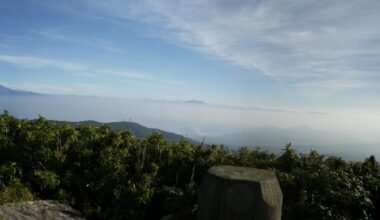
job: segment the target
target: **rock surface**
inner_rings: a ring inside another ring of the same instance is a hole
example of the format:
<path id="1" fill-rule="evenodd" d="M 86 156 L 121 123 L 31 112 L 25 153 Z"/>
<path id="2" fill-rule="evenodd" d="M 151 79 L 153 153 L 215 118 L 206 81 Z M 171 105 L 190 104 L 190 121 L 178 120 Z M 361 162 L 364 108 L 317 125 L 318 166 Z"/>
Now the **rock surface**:
<path id="1" fill-rule="evenodd" d="M 202 181 L 198 195 L 198 199 L 197 220 L 207 220 L 211 219 L 220 220 L 233 220 L 237 219 L 258 220 L 281 220 L 282 201 L 283 197 L 278 181 L 274 173 L 270 171 L 252 168 L 229 166 L 216 166 L 210 168 Z"/>
<path id="2" fill-rule="evenodd" d="M 5 204 L 0 206 L 0 220 L 33 220 L 84 220 L 79 211 L 75 210 L 68 205 L 64 205 L 56 201 L 44 200 L 36 201 Z"/>

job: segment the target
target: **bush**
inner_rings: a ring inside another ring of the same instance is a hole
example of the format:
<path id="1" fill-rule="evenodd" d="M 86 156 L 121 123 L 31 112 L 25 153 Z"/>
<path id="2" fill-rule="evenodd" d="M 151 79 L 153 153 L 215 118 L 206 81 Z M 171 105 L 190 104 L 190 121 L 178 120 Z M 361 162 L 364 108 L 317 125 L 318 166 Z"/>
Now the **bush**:
<path id="1" fill-rule="evenodd" d="M 18 120 L 5 112 L 0 117 L 0 203 L 31 200 L 35 198 L 55 199 L 70 205 L 79 210 L 89 219 L 158 219 L 167 214 L 193 207 L 196 202 L 196 192 L 201 180 L 209 167 L 216 165 L 232 165 L 254 167 L 273 170 L 276 174 L 284 195 L 283 219 L 378 219 L 380 203 L 380 165 L 373 156 L 362 162 L 350 163 L 338 157 L 325 157 L 312 150 L 309 154 L 301 154 L 294 150 L 290 144 L 286 145 L 281 155 L 277 155 L 258 149 L 243 148 L 233 152 L 222 146 L 211 145 L 207 146 L 199 145 L 183 140 L 175 144 L 166 140 L 157 132 L 142 140 L 133 136 L 131 132 L 119 132 L 106 127 L 81 126 L 74 128 L 67 124 L 58 126 L 41 117 L 36 120 Z"/>

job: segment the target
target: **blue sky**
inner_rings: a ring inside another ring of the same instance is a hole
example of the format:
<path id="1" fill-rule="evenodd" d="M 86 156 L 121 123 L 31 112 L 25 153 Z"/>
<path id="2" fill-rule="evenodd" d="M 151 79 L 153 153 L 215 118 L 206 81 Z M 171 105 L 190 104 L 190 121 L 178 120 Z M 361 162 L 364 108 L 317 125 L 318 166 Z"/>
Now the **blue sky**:
<path id="1" fill-rule="evenodd" d="M 368 112 L 375 115 L 379 113 L 380 71 L 380 2 L 375 0 L 293 1 L 205 1 L 168 1 L 154 0 L 150 1 L 88 0 L 67 1 L 45 0 L 0 0 L 0 84 L 13 88 L 53 94 L 94 95 L 108 97 L 123 97 L 137 99 L 188 100 L 194 99 L 216 104 L 256 107 L 328 112 L 357 111 L 361 114 Z"/>

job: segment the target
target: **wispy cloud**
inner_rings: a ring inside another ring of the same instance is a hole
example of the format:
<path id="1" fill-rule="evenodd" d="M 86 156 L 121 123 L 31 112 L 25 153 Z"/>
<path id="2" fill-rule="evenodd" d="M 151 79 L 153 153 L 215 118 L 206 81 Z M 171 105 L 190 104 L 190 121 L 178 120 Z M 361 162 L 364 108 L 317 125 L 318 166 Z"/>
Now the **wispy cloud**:
<path id="1" fill-rule="evenodd" d="M 341 86 L 347 81 L 355 81 L 359 82 L 367 80 L 366 75 L 373 74 L 379 76 L 380 44 L 380 29 L 376 27 L 380 17 L 378 11 L 380 7 L 380 1 L 356 1 L 352 0 L 324 1 L 316 0 L 300 1 L 296 0 L 284 2 L 275 0 L 271 1 L 190 1 L 175 1 L 156 0 L 128 1 L 109 0 L 107 1 L 86 1 L 90 7 L 104 12 L 105 16 L 128 20 L 133 20 L 150 25 L 156 30 L 154 36 L 178 44 L 209 54 L 251 71 L 256 74 L 261 73 L 290 85 L 295 81 L 306 83 L 312 81 L 323 83 L 329 80 L 340 82 L 332 85 L 347 89 L 353 86 Z"/>
<path id="2" fill-rule="evenodd" d="M 4 33 L 0 34 L 0 39 L 3 40 L 10 40 L 15 41 L 26 40 L 30 40 L 30 36 L 24 35 L 19 35 L 3 34 Z"/>
<path id="3" fill-rule="evenodd" d="M 103 39 L 94 37 L 88 37 L 74 36 L 66 34 L 56 31 L 46 30 L 48 31 L 37 31 L 32 33 L 51 39 L 55 40 L 64 41 L 72 43 L 81 44 L 89 46 L 95 48 L 110 52 L 125 53 L 126 51 L 121 49 L 118 47 L 114 45 L 114 43 L 108 40 Z"/>
<path id="4" fill-rule="evenodd" d="M 380 89 L 380 81 L 376 81 L 352 80 L 337 80 L 333 79 L 331 80 L 315 81 L 311 81 L 303 82 L 291 85 L 291 89 L 292 88 L 300 93 L 305 95 L 310 96 L 316 99 L 322 99 L 330 96 L 339 92 L 343 92 L 349 90 L 372 89 Z"/>
<path id="5" fill-rule="evenodd" d="M 123 79 L 132 80 L 130 79 L 139 80 L 145 82 L 149 82 L 158 84 L 163 88 L 173 88 L 186 87 L 185 83 L 181 81 L 163 79 L 146 74 L 142 73 L 134 72 L 128 70 L 112 69 L 100 69 L 87 64 L 73 62 L 63 61 L 61 60 L 44 58 L 32 56 L 19 56 L 1 55 L 0 53 L 0 62 L 4 62 L 18 67 L 33 69 L 48 68 L 52 68 L 57 69 L 68 72 L 80 74 L 86 76 L 114 76 Z"/>
<path id="6" fill-rule="evenodd" d="M 34 68 L 55 68 L 60 69 L 66 71 L 75 71 L 75 72 L 88 70 L 87 69 L 87 67 L 81 64 L 77 63 L 63 61 L 59 60 L 42 58 L 38 57 L 28 56 L 19 56 L 1 55 L 0 53 L 0 60 L 1 62 L 5 62 L 19 67 L 36 69 Z"/>

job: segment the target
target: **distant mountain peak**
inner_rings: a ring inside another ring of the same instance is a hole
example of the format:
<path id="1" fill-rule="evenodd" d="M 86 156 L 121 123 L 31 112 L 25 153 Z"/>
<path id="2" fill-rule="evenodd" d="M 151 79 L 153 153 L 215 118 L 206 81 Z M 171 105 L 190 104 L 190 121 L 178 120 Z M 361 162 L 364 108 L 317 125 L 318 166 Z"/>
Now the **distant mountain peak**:
<path id="1" fill-rule="evenodd" d="M 207 104 L 205 102 L 198 100 L 186 100 L 188 101 L 184 101 L 184 103 L 189 104 Z"/>
<path id="2" fill-rule="evenodd" d="M 14 96 L 14 95 L 18 96 L 23 95 L 30 95 L 28 96 L 32 95 L 34 96 L 37 95 L 41 95 L 41 94 L 28 91 L 18 90 L 11 89 L 6 87 L 2 85 L 0 85 L 0 95 Z"/>

